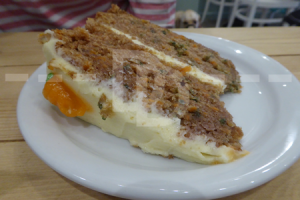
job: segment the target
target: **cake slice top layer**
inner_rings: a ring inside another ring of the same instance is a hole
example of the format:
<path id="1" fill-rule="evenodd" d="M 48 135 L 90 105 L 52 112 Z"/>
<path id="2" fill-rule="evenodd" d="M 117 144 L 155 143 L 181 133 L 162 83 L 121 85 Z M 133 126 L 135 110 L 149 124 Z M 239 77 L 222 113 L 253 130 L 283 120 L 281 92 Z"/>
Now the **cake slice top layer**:
<path id="1" fill-rule="evenodd" d="M 123 11 L 118 6 L 114 5 L 107 13 L 98 12 L 95 18 L 96 23 L 106 25 L 114 29 L 131 36 L 143 44 L 151 47 L 158 51 L 163 53 L 187 65 L 194 67 L 207 74 L 221 80 L 226 84 L 225 92 L 240 92 L 241 87 L 240 82 L 240 77 L 233 64 L 230 60 L 221 58 L 218 53 L 181 35 L 179 35 L 164 28 L 160 27 L 145 20 L 139 19 Z"/>

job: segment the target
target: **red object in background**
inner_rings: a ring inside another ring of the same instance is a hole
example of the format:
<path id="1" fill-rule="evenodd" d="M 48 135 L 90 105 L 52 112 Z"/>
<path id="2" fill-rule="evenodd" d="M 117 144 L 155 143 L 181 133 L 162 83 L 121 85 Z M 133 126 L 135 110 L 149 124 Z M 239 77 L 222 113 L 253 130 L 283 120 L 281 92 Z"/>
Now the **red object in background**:
<path id="1" fill-rule="evenodd" d="M 83 26 L 88 17 L 94 17 L 95 14 L 100 11 L 106 11 L 110 8 L 111 4 L 117 4 L 121 9 L 126 10 L 137 17 L 148 20 L 163 27 L 173 27 L 175 20 L 176 0 L 96 0 L 76 0 L 72 1 L 66 0 L 43 0 L 39 1 L 29 0 L 20 1 L 10 0 L 2 0 L 0 3 L 0 31 L 8 32 L 33 31 L 42 31 L 46 29 L 61 28 L 72 28 L 78 26 Z"/>

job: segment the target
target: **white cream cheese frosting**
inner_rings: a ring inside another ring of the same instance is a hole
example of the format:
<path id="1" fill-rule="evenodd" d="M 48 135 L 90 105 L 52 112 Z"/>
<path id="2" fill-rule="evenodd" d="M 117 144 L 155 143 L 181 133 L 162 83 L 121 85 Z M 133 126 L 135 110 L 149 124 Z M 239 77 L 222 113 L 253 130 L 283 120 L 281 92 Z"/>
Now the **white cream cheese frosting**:
<path id="1" fill-rule="evenodd" d="M 206 142 L 209 140 L 204 136 L 200 135 L 190 139 L 184 137 L 184 132 L 181 128 L 179 118 L 171 118 L 164 116 L 153 110 L 149 114 L 143 106 L 142 99 L 144 95 L 142 92 L 138 92 L 135 97 L 131 102 L 124 102 L 119 93 L 120 85 L 116 83 L 114 79 L 104 82 L 99 83 L 89 76 L 81 73 L 79 69 L 70 63 L 67 58 L 61 56 L 61 50 L 54 48 L 58 40 L 52 36 L 49 41 L 43 45 L 43 50 L 47 60 L 47 64 L 51 63 L 53 73 L 61 75 L 63 81 L 79 96 L 92 106 L 92 111 L 86 113 L 80 118 L 99 127 L 104 131 L 128 140 L 132 146 L 140 147 L 144 152 L 154 154 L 161 155 L 166 157 L 170 155 L 189 161 L 206 164 L 228 163 L 247 154 L 247 151 L 238 151 L 226 146 L 216 147 L 215 142 Z M 112 102 L 114 115 L 103 121 L 98 105 L 98 101 L 103 93 Z M 69 76 L 70 72 L 77 74 L 76 78 Z M 44 33 L 52 34 L 51 30 Z"/>
<path id="2" fill-rule="evenodd" d="M 133 39 L 133 37 L 132 36 L 121 31 L 111 27 L 104 24 L 101 24 L 115 33 L 119 35 L 122 35 L 126 37 L 136 44 L 142 46 L 148 50 L 154 55 L 161 60 L 165 61 L 165 62 L 173 64 L 181 68 L 189 67 L 190 65 L 192 71 L 186 72 L 197 78 L 201 81 L 204 82 L 209 83 L 220 88 L 224 91 L 226 87 L 225 82 L 222 80 L 205 73 L 199 69 L 194 66 L 182 62 L 177 59 L 170 56 L 147 45 L 146 45 L 137 39 Z"/>

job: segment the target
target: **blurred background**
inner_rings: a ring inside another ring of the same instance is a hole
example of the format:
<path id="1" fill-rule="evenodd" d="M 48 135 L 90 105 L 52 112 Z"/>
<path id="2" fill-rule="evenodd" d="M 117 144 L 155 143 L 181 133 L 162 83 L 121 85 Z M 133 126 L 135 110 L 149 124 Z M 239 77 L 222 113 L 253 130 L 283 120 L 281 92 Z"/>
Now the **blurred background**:
<path id="1" fill-rule="evenodd" d="M 251 26 L 279 26 L 300 25 L 300 0 L 224 0 L 224 4 L 228 3 L 229 5 L 224 5 L 223 10 L 220 16 L 220 27 L 227 27 L 233 10 L 234 3 L 238 1 L 238 9 L 244 11 L 244 16 L 249 16 L 249 12 L 251 8 L 255 3 L 257 4 L 255 9 L 254 18 L 260 19 L 264 18 L 269 20 L 276 19 L 281 22 L 273 23 L 266 23 L 262 24 L 256 23 L 251 24 Z M 221 4 L 221 0 L 177 0 L 176 11 L 185 11 L 191 9 L 198 13 L 202 19 L 202 23 L 200 23 L 200 27 L 216 27 L 219 13 L 222 6 Z M 235 27 L 241 27 L 245 26 L 244 21 L 234 16 L 234 20 L 232 26 Z M 203 21 L 205 6 L 209 6 L 206 13 L 204 21 Z M 292 16 L 286 17 L 293 12 Z M 287 21 L 287 23 L 283 22 Z"/>
<path id="2" fill-rule="evenodd" d="M 89 17 L 94 17 L 96 13 L 100 11 L 105 12 L 110 8 L 112 4 L 116 4 L 122 9 L 139 18 L 146 19 L 163 27 L 170 28 L 194 28 L 217 27 L 223 27 L 284 26 L 300 26 L 300 12 L 299 10 L 300 0 L 0 0 L 0 32 L 42 31 L 46 29 L 61 28 L 72 28 L 78 26 L 84 26 L 85 20 Z"/>

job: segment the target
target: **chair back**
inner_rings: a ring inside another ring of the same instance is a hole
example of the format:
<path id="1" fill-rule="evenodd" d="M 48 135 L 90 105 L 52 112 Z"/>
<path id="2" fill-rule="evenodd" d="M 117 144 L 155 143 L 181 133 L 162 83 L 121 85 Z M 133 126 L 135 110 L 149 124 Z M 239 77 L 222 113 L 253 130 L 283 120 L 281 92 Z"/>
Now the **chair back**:
<path id="1" fill-rule="evenodd" d="M 246 5 L 254 5 L 258 7 L 269 8 L 295 8 L 299 6 L 300 5 L 300 1 L 296 0 L 240 0 L 240 3 Z"/>

